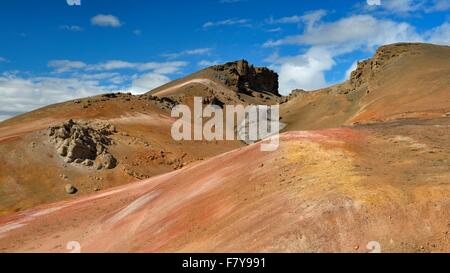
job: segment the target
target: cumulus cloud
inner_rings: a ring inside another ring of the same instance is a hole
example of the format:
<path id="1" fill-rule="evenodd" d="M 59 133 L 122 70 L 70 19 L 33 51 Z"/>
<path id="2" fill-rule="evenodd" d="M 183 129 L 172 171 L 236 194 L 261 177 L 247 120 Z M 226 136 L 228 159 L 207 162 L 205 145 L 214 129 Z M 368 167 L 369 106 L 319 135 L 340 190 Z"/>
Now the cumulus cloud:
<path id="1" fill-rule="evenodd" d="M 315 90 L 326 86 L 327 84 L 325 77 L 324 72 L 332 68 L 335 64 L 331 54 L 327 49 L 319 47 L 313 47 L 303 54 L 297 56 L 281 57 L 272 56 L 272 60 L 276 63 L 271 67 L 279 73 L 279 86 L 281 93 L 286 95 L 291 91 L 295 89 L 300 88 L 307 90 Z"/>
<path id="2" fill-rule="evenodd" d="M 203 24 L 203 28 L 208 28 L 220 26 L 242 25 L 248 25 L 250 21 L 249 19 L 225 19 L 227 20 L 217 21 L 210 21 Z"/>
<path id="3" fill-rule="evenodd" d="M 122 25 L 122 23 L 119 19 L 119 18 L 113 15 L 111 15 L 99 14 L 91 18 L 91 24 L 95 26 L 108 27 L 114 27 L 114 28 L 123 26 Z"/>

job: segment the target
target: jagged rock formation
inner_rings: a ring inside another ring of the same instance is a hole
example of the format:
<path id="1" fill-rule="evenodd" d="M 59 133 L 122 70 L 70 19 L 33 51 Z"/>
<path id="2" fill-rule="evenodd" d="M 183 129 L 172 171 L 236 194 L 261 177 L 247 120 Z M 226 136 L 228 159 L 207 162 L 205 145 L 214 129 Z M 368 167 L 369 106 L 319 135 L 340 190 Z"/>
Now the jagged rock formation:
<path id="1" fill-rule="evenodd" d="M 245 60 L 239 60 L 241 61 L 231 62 L 222 65 L 218 65 L 208 68 L 208 69 L 212 71 L 212 75 L 215 79 L 228 86 L 235 91 L 245 93 L 250 93 L 254 91 L 259 92 L 267 92 L 275 95 L 279 95 L 278 90 L 278 74 L 268 68 L 262 67 L 255 67 L 251 65 Z"/>
<path id="2" fill-rule="evenodd" d="M 108 146 L 112 145 L 112 140 L 108 137 L 116 131 L 114 127 L 108 123 L 100 123 L 92 124 L 85 122 L 74 122 L 72 119 L 59 126 L 50 127 L 49 131 L 50 141 L 55 143 L 56 148 L 59 155 L 64 158 L 65 162 L 70 163 L 80 164 L 87 167 L 93 167 L 98 170 L 103 169 L 112 169 L 116 167 L 117 161 L 108 151 Z"/>

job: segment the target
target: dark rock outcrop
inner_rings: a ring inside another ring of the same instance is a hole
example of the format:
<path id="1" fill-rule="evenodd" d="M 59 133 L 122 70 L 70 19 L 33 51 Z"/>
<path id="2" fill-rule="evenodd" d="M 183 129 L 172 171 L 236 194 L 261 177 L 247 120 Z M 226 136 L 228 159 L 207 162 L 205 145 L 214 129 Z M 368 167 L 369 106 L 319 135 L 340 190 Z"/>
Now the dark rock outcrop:
<path id="1" fill-rule="evenodd" d="M 253 65 L 249 65 L 246 59 L 234 62 L 230 62 L 222 65 L 217 65 L 207 69 L 211 71 L 212 76 L 217 80 L 228 86 L 235 91 L 244 93 L 261 92 L 267 92 L 279 96 L 278 89 L 279 86 L 278 81 L 278 74 L 268 68 L 262 67 L 254 67 Z"/>

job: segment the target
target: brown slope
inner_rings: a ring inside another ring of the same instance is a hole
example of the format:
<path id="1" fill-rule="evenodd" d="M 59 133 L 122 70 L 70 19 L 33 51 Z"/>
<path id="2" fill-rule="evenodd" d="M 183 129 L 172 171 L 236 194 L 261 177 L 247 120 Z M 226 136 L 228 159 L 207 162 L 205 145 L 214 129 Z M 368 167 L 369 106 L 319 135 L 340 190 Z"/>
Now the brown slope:
<path id="1" fill-rule="evenodd" d="M 357 70 L 353 72 L 350 80 L 342 84 L 314 92 L 299 92 L 293 95 L 289 101 L 282 106 L 283 121 L 289 125 L 288 130 L 329 128 L 356 123 L 368 123 L 407 118 L 427 118 L 440 117 L 450 111 L 450 47 L 427 44 L 408 44 L 402 43 L 380 47 L 373 58 L 360 63 Z"/>
<path id="2" fill-rule="evenodd" d="M 446 137 L 450 128 L 450 118 L 433 121 L 400 122 L 361 127 L 287 133 L 282 136 L 280 149 L 274 152 L 261 152 L 259 144 L 234 151 L 169 174 L 73 201 L 54 204 L 0 219 L 0 250 L 10 252 L 68 252 L 66 246 L 69 241 L 80 242 L 82 252 L 237 252 L 245 251 L 258 252 L 368 252 L 366 245 L 373 240 L 379 242 L 383 252 L 450 252 L 450 232 L 448 222 L 450 218 L 450 174 L 446 160 L 450 154 L 450 146 Z"/>

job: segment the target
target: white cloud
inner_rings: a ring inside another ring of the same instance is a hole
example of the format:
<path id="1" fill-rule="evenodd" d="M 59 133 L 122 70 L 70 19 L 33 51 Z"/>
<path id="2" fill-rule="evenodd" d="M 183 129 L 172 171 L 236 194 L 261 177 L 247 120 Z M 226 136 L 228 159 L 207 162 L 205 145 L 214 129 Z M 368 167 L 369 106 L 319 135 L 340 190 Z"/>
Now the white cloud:
<path id="1" fill-rule="evenodd" d="M 87 70 L 106 71 L 112 70 L 127 69 L 133 69 L 138 68 L 139 64 L 125 61 L 117 60 L 110 60 L 108 61 L 96 64 L 90 65 L 87 67 Z"/>
<path id="2" fill-rule="evenodd" d="M 353 63 L 346 72 L 345 74 L 345 78 L 344 81 L 347 80 L 349 80 L 351 76 L 351 73 L 356 70 L 358 65 L 358 61 L 357 61 L 353 62 Z"/>
<path id="3" fill-rule="evenodd" d="M 167 77 L 167 76 L 156 73 L 146 73 L 146 74 L 139 76 L 135 76 L 130 89 L 134 94 L 140 94 L 145 93 L 155 88 L 170 82 L 170 78 Z"/>
<path id="4" fill-rule="evenodd" d="M 266 42 L 264 46 L 270 47 L 293 44 L 299 44 L 315 46 L 322 45 L 331 45 L 336 44 L 341 46 L 346 44 L 352 47 L 360 46 L 365 44 L 369 46 L 379 45 L 385 43 L 391 43 L 401 41 L 421 41 L 420 36 L 416 32 L 414 27 L 406 23 L 399 23 L 389 20 L 379 20 L 370 15 L 357 15 L 344 18 L 334 22 L 328 23 L 322 23 L 307 29 L 304 34 L 293 36 L 289 36 L 279 40 Z"/>
<path id="5" fill-rule="evenodd" d="M 174 53 L 162 54 L 162 56 L 167 58 L 172 59 L 178 58 L 183 56 L 202 55 L 207 55 L 211 53 L 212 49 L 213 48 L 198 48 L 196 49 L 186 50 L 179 52 Z"/>
<path id="6" fill-rule="evenodd" d="M 99 81 L 76 78 L 40 77 L 23 77 L 12 74 L 4 74 L 0 76 L 0 113 L 10 112 L 12 113 L 27 112 L 43 106 L 59 102 L 104 93 L 116 91 L 114 86 L 101 86 Z"/>
<path id="7" fill-rule="evenodd" d="M 281 57 L 272 56 L 272 58 L 275 63 L 271 68 L 275 69 L 279 74 L 279 87 L 281 94 L 287 95 L 293 90 L 299 88 L 307 90 L 313 90 L 324 87 L 327 85 L 324 72 L 332 68 L 335 64 L 335 63 L 329 51 L 323 48 L 317 47 L 313 47 L 304 54 L 291 57 Z"/>
<path id="8" fill-rule="evenodd" d="M 122 26 L 122 22 L 120 21 L 118 17 L 111 15 L 99 14 L 91 18 L 91 24 L 96 26 L 109 27 L 118 27 Z"/>
<path id="9" fill-rule="evenodd" d="M 413 12 L 417 11 L 422 8 L 424 4 L 424 0 L 390 0 L 388 1 L 382 1 L 382 5 L 385 10 L 392 12 L 398 13 L 402 15 L 408 15 Z"/>
<path id="10" fill-rule="evenodd" d="M 206 22 L 203 26 L 203 28 L 208 28 L 220 26 L 240 25 L 249 25 L 247 24 L 251 21 L 248 19 L 227 19 L 225 20 L 213 22 L 213 21 Z"/>
<path id="11" fill-rule="evenodd" d="M 279 27 L 277 28 L 273 28 L 266 30 L 266 32 L 271 33 L 282 32 L 283 30 L 283 29 Z"/>
<path id="12" fill-rule="evenodd" d="M 87 65 L 87 64 L 83 62 L 79 61 L 61 60 L 53 60 L 48 63 L 48 66 L 54 68 L 56 73 L 62 73 L 77 69 L 82 69 L 88 66 Z"/>
<path id="13" fill-rule="evenodd" d="M 197 65 L 200 67 L 208 67 L 216 65 L 220 64 L 219 63 L 219 61 L 212 61 L 206 60 L 202 60 L 197 63 Z"/>
<path id="14" fill-rule="evenodd" d="M 61 24 L 60 29 L 65 30 L 77 32 L 83 31 L 83 28 L 77 25 L 62 25 Z"/>
<path id="15" fill-rule="evenodd" d="M 366 1 L 369 6 L 377 6 L 381 5 L 381 0 L 368 0 Z"/>
<path id="16" fill-rule="evenodd" d="M 126 69 L 131 69 L 141 71 L 155 70 L 155 72 L 162 74 L 168 74 L 175 73 L 179 71 L 181 67 L 188 65 L 188 63 L 183 61 L 165 62 L 146 62 L 148 63 L 131 62 L 119 60 L 111 60 L 95 64 L 87 64 L 81 61 L 61 60 L 53 60 L 48 63 L 49 67 L 55 68 L 55 73 L 61 73 L 79 70 L 92 71 L 108 71 Z"/>
<path id="17" fill-rule="evenodd" d="M 431 6 L 426 9 L 425 11 L 429 13 L 432 12 L 441 12 L 446 11 L 450 9 L 450 0 L 434 0 Z"/>
<path id="18" fill-rule="evenodd" d="M 0 63 L 5 62 L 3 63 L 9 62 L 6 58 L 2 57 L 0 57 Z"/>
<path id="19" fill-rule="evenodd" d="M 2 114 L 0 114 L 0 122 L 10 118 L 13 116 L 14 116 L 14 114 L 4 113 Z"/>
<path id="20" fill-rule="evenodd" d="M 169 74 L 178 73 L 182 67 L 188 66 L 188 62 L 182 61 L 174 61 L 172 62 L 155 62 L 141 63 L 137 65 L 137 69 L 140 71 L 145 71 L 152 70 L 156 73 L 163 74 Z"/>
<path id="21" fill-rule="evenodd" d="M 429 13 L 436 12 L 441 12 L 446 11 L 450 9 L 450 0 L 367 0 L 367 7 L 362 10 L 371 11 L 380 11 L 384 14 L 393 14 L 401 16 L 407 16 L 416 15 L 423 12 Z"/>
<path id="22" fill-rule="evenodd" d="M 426 33 L 428 42 L 438 44 L 446 45 L 450 45 L 450 23 L 446 23 L 442 24 L 442 25 L 432 29 L 427 34 Z"/>
<path id="23" fill-rule="evenodd" d="M 138 36 L 142 35 L 142 31 L 138 29 L 134 30 L 133 29 L 133 34 L 137 36 Z"/>
<path id="24" fill-rule="evenodd" d="M 284 17 L 276 19 L 272 18 L 272 17 L 267 20 L 268 23 L 271 24 L 287 24 L 298 23 L 302 21 L 302 16 L 297 15 L 293 15 L 295 16 Z"/>
<path id="25" fill-rule="evenodd" d="M 290 16 L 274 19 L 275 18 L 270 18 L 265 21 L 270 24 L 286 24 L 305 23 L 309 27 L 313 26 L 315 22 L 319 21 L 322 18 L 327 14 L 327 10 L 312 10 L 314 11 L 309 11 L 305 13 L 302 15 L 296 15 Z"/>

